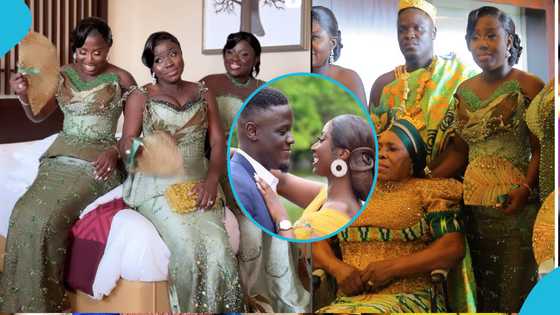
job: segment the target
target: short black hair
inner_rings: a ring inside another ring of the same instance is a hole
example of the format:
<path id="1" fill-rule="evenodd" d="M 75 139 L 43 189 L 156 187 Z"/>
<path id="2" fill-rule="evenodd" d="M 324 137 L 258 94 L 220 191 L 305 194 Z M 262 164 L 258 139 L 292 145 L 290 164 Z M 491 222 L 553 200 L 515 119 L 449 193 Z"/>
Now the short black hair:
<path id="1" fill-rule="evenodd" d="M 475 31 L 476 24 L 481 17 L 486 16 L 491 16 L 496 17 L 507 34 L 512 36 L 512 46 L 509 50 L 510 56 L 508 59 L 508 64 L 512 66 L 518 63 L 520 57 L 523 50 L 520 39 L 516 31 L 514 21 L 506 13 L 495 7 L 489 6 L 483 6 L 469 13 L 465 39 L 468 45 Z"/>
<path id="2" fill-rule="evenodd" d="M 239 122 L 246 121 L 253 117 L 257 112 L 269 109 L 271 107 L 277 106 L 288 105 L 288 98 L 279 90 L 272 88 L 267 87 L 261 90 L 255 95 L 251 98 L 241 113 L 240 116 Z"/>
<path id="3" fill-rule="evenodd" d="M 255 54 L 255 58 L 259 58 L 256 63 L 254 67 L 253 72 L 255 72 L 255 77 L 260 71 L 260 57 L 262 49 L 259 41 L 252 33 L 240 31 L 236 33 L 232 33 L 228 35 L 226 42 L 222 50 L 222 55 L 225 55 L 226 50 L 234 48 L 239 42 L 244 41 L 248 42 L 251 47 L 252 47 Z"/>
<path id="4" fill-rule="evenodd" d="M 162 31 L 156 32 L 151 34 L 146 41 L 142 55 L 141 59 L 143 64 L 150 69 L 152 69 L 154 61 L 155 56 L 154 51 L 155 47 L 162 41 L 169 41 L 174 43 L 181 48 L 180 44 L 176 37 L 168 32 Z"/>
<path id="5" fill-rule="evenodd" d="M 335 39 L 336 44 L 333 50 L 333 54 L 334 62 L 338 60 L 340 56 L 341 50 L 343 47 L 341 39 L 341 32 L 339 28 L 337 20 L 333 12 L 329 9 L 323 6 L 313 6 L 311 11 L 311 15 L 312 21 L 316 21 L 321 27 L 323 29 L 328 33 L 331 38 Z"/>
<path id="6" fill-rule="evenodd" d="M 73 52 L 84 45 L 85 41 L 89 35 L 93 34 L 97 34 L 101 35 L 105 42 L 111 47 L 113 42 L 112 36 L 112 32 L 108 24 L 103 19 L 96 17 L 88 17 L 81 20 L 76 27 L 70 34 L 71 50 Z"/>

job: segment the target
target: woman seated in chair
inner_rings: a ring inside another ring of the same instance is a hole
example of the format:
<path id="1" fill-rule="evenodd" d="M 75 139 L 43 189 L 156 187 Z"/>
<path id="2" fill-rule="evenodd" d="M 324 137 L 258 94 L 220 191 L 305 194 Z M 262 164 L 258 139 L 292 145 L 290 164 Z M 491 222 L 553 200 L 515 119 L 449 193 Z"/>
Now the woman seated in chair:
<path id="1" fill-rule="evenodd" d="M 459 204 L 462 194 L 461 182 L 451 179 L 424 179 L 426 152 L 425 146 L 416 128 L 408 120 L 401 119 L 394 122 L 391 128 L 379 135 L 379 156 L 378 183 L 372 198 L 364 211 L 351 226 L 338 235 L 342 253 L 342 259 L 336 257 L 327 240 L 313 244 L 313 256 L 315 267 L 322 268 L 336 279 L 338 287 L 338 297 L 331 305 L 321 308 L 318 312 L 338 313 L 417 312 L 430 312 L 430 272 L 437 269 L 448 269 L 457 265 L 465 254 L 465 244 L 459 217 Z M 445 311 L 444 298 L 438 296 L 435 310 Z"/>

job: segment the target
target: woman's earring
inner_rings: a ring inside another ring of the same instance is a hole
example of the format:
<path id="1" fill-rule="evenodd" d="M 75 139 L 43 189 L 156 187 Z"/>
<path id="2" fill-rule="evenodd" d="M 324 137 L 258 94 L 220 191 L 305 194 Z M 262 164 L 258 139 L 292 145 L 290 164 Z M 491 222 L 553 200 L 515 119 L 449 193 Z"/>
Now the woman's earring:
<path id="1" fill-rule="evenodd" d="M 506 59 L 509 59 L 511 56 L 511 54 L 509 50 L 507 50 L 505 55 Z"/>
<path id="2" fill-rule="evenodd" d="M 77 55 L 75 51 L 72 55 L 73 62 L 76 63 L 77 57 Z"/>
<path id="3" fill-rule="evenodd" d="M 328 61 L 329 64 L 333 64 L 334 62 L 334 49 L 331 49 Z"/>
<path id="4" fill-rule="evenodd" d="M 347 163 L 343 160 L 339 158 L 333 161 L 330 166 L 330 170 L 332 174 L 336 177 L 342 177 L 346 175 L 348 170 L 348 167 Z"/>
<path id="5" fill-rule="evenodd" d="M 156 85 L 155 84 L 157 83 L 157 79 L 154 72 L 151 73 L 151 78 L 152 84 Z"/>

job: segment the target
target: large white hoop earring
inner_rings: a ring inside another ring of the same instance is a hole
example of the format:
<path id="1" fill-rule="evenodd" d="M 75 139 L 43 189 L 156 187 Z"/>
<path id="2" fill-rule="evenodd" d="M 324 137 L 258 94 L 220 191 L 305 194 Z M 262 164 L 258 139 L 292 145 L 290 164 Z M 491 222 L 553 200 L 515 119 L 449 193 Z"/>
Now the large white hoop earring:
<path id="1" fill-rule="evenodd" d="M 151 81 L 154 86 L 157 82 L 157 79 L 154 72 L 152 72 L 151 75 Z"/>
<path id="2" fill-rule="evenodd" d="M 347 163 L 343 160 L 339 158 L 333 161 L 330 166 L 330 170 L 332 174 L 336 177 L 342 177 L 346 175 L 348 170 L 348 167 Z"/>
<path id="3" fill-rule="evenodd" d="M 334 57 L 334 49 L 331 49 L 330 54 L 328 60 L 328 64 L 333 64 L 335 62 Z"/>

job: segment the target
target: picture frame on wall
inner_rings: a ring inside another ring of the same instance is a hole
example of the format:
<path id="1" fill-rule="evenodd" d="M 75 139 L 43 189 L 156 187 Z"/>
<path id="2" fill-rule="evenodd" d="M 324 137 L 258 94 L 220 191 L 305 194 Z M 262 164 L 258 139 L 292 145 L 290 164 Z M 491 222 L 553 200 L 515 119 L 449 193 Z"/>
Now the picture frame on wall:
<path id="1" fill-rule="evenodd" d="M 220 54 L 227 37 L 231 33 L 237 32 L 241 30 L 253 33 L 259 40 L 264 52 L 276 52 L 306 50 L 309 46 L 309 36 L 311 0 L 203 0 L 203 37 L 202 54 Z"/>
<path id="2" fill-rule="evenodd" d="M 228 35 L 231 33 L 239 32 L 242 28 L 241 17 L 241 5 L 237 4 L 241 1 L 225 0 L 203 0 L 203 19 L 202 54 L 220 54 Z"/>

